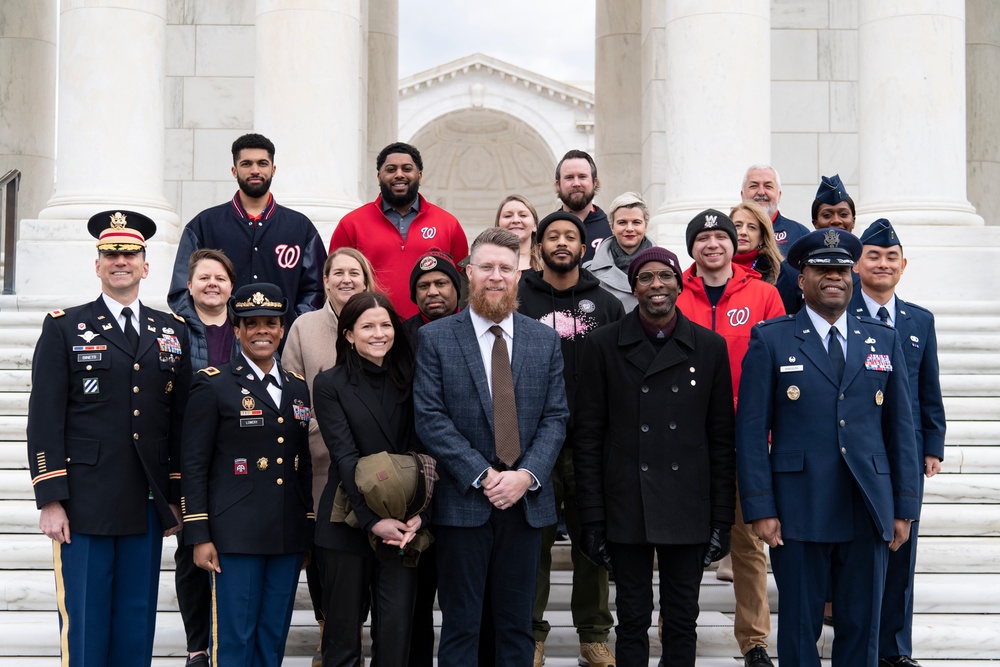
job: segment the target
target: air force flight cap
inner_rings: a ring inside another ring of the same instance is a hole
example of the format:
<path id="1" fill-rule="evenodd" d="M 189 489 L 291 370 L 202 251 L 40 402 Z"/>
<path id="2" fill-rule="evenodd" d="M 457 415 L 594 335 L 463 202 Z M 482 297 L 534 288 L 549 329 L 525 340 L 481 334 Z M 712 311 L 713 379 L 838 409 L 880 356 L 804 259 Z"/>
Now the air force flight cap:
<path id="1" fill-rule="evenodd" d="M 132 211 L 122 210 L 111 210 L 97 213 L 88 220 L 88 230 L 91 235 L 98 239 L 97 246 L 99 252 L 120 253 L 134 253 L 144 250 L 146 246 L 145 241 L 152 237 L 156 231 L 155 221 L 146 216 Z"/>
<path id="2" fill-rule="evenodd" d="M 811 232 L 794 242 L 788 252 L 787 259 L 788 264 L 793 268 L 800 271 L 805 265 L 820 266 L 852 266 L 860 259 L 862 252 L 862 242 L 851 233 L 839 228 L 827 228 Z"/>
<path id="3" fill-rule="evenodd" d="M 880 218 L 872 223 L 864 232 L 860 238 L 862 245 L 872 245 L 886 248 L 894 246 L 900 246 L 901 244 L 890 221 L 884 218 Z"/>
<path id="4" fill-rule="evenodd" d="M 284 315 L 287 309 L 287 299 L 283 297 L 279 287 L 270 283 L 252 283 L 239 288 L 231 297 L 228 304 L 231 316 L 240 317 L 273 316 L 279 317 Z"/>
<path id="5" fill-rule="evenodd" d="M 818 189 L 815 197 L 815 201 L 833 206 L 849 199 L 849 197 L 839 175 L 836 174 L 830 177 L 822 176 L 822 181 Z"/>

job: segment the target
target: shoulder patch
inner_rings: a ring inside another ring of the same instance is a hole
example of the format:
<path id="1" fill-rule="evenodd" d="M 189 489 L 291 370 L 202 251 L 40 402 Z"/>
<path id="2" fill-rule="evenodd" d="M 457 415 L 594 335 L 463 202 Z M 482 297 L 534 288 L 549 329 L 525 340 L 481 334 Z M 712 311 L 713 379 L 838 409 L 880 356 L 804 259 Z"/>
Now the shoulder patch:
<path id="1" fill-rule="evenodd" d="M 212 367 L 209 367 L 198 370 L 199 373 L 203 373 L 211 377 L 217 375 L 222 372 L 218 368 Z"/>
<path id="2" fill-rule="evenodd" d="M 288 373 L 302 381 L 305 382 L 305 380 L 304 376 L 292 371 L 288 371 Z"/>
<path id="3" fill-rule="evenodd" d="M 170 314 L 177 320 L 180 322 L 185 323 L 185 320 L 180 316 L 175 313 L 171 312 Z"/>
<path id="4" fill-rule="evenodd" d="M 56 318 L 64 316 L 66 314 L 65 311 L 61 310 L 55 310 L 48 313 L 52 318 Z"/>

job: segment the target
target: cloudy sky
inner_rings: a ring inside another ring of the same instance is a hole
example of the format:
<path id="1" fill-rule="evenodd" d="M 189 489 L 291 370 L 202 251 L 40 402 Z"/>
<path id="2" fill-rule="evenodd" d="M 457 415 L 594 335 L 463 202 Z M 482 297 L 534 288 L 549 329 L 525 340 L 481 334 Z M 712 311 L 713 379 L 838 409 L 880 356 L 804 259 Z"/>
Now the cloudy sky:
<path id="1" fill-rule="evenodd" d="M 555 79 L 569 82 L 592 81 L 594 73 L 595 0 L 504 0 L 500 2 L 473 0 L 399 0 L 399 74 L 401 78 L 476 52 L 480 52 Z"/>

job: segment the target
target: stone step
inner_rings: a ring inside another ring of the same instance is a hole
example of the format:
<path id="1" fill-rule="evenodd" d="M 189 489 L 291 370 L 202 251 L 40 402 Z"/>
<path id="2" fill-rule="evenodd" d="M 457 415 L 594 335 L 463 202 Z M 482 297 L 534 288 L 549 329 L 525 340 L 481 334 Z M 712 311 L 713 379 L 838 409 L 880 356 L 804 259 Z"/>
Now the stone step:
<path id="1" fill-rule="evenodd" d="M 966 615 L 918 614 L 914 616 L 913 639 L 920 658 L 985 659 L 1000 655 L 1000 634 L 995 633 L 995 616 Z M 0 613 L 0 656 L 56 656 L 58 651 L 58 620 L 55 612 L 28 612 Z M 719 612 L 703 611 L 698 618 L 698 656 L 732 658 L 739 653 L 732 632 L 732 618 Z M 295 610 L 285 650 L 287 656 L 310 656 L 314 651 L 319 636 L 311 610 Z M 550 613 L 547 617 L 553 628 L 546 643 L 546 654 L 553 657 L 573 657 L 578 652 L 579 644 L 568 611 Z M 157 615 L 157 627 L 153 652 L 156 657 L 183 655 L 184 635 L 179 613 L 162 612 Z M 829 658 L 832 646 L 833 630 L 825 625 L 818 645 L 824 658 Z M 654 613 L 651 617 L 651 654 L 656 655 L 659 650 Z M 772 633 L 769 640 L 773 647 L 775 641 L 776 617 L 772 615 Z M 440 614 L 435 612 L 436 625 L 440 625 Z M 371 645 L 366 637 L 366 647 Z"/>
<path id="2" fill-rule="evenodd" d="M 942 375 L 947 374 L 984 374 L 995 375 L 1000 373 L 1000 354 L 994 353 L 965 353 L 949 351 L 939 351 L 939 362 Z"/>
<path id="3" fill-rule="evenodd" d="M 0 667 L 60 667 L 60 660 L 55 657 L 36 657 L 28 658 L 18 657 L 8 658 L 0 657 Z M 975 660 L 928 660 L 921 657 L 920 664 L 924 667 L 988 667 L 991 661 Z M 694 667 L 741 667 L 743 663 L 734 657 L 710 657 L 698 656 Z M 577 657 L 563 657 L 546 655 L 545 667 L 578 667 Z M 311 667 L 311 658 L 307 656 L 286 656 L 283 662 L 283 667 Z M 184 659 L 175 657 L 158 658 L 154 657 L 150 667 L 182 667 Z M 654 657 L 649 660 L 649 667 L 657 667 L 658 658 Z M 824 659 L 820 663 L 821 667 L 831 667 L 831 660 Z M 775 658 L 773 663 L 778 666 L 781 661 Z M 655 656 L 656 650 L 651 651 Z"/>
<path id="4" fill-rule="evenodd" d="M 921 574 L 916 575 L 914 613 L 985 614 L 999 614 L 995 592 L 1000 584 L 1000 574 Z M 55 588 L 53 574 L 45 570 L 0 570 L 0 611 L 56 611 Z M 716 611 L 731 614 L 735 612 L 735 600 L 732 583 L 717 580 L 714 570 L 704 574 L 700 595 L 701 610 Z M 570 609 L 572 586 L 572 571 L 559 570 L 552 573 L 548 611 L 564 611 Z M 158 611 L 178 611 L 176 593 L 172 571 L 163 571 L 159 584 Z M 303 573 L 296 597 L 296 609 L 312 609 Z M 777 591 L 773 577 L 768 575 L 768 593 L 772 611 L 778 612 Z M 613 610 L 615 597 L 612 583 L 611 606 Z"/>
<path id="5" fill-rule="evenodd" d="M 983 534 L 1000 535 L 1000 527 L 994 526 L 992 533 L 974 532 L 975 536 L 940 536 L 933 532 L 925 517 L 921 522 L 921 533 L 917 564 L 917 573 L 954 574 L 983 574 L 1000 573 L 1000 540 Z M 24 534 L 2 534 L 11 532 L 0 527 L 0 572 L 7 570 L 24 571 L 38 570 L 51 571 L 53 566 L 52 555 L 52 542 L 37 530 L 37 511 L 31 527 L 31 532 Z M 568 543 L 560 543 L 553 549 L 553 569 L 567 571 L 571 569 Z M 176 547 L 175 538 L 171 537 L 164 540 L 161 558 L 161 568 L 165 573 L 174 569 L 173 555 Z M 4 513 L 0 506 L 0 516 Z"/>
<path id="6" fill-rule="evenodd" d="M 965 421 L 978 421 L 991 419 L 996 415 L 1000 414 L 1000 396 L 948 396 L 943 399 L 947 418 L 950 422 Z"/>
<path id="7" fill-rule="evenodd" d="M 1000 447 L 994 446 L 966 446 L 964 447 L 946 447 L 944 464 L 946 470 L 956 473 L 1000 473 Z"/>

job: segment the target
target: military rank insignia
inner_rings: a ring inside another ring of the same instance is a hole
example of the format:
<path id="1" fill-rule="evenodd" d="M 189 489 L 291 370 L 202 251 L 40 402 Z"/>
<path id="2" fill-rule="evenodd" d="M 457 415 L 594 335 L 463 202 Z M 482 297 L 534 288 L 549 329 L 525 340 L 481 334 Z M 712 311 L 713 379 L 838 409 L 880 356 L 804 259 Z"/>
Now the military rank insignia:
<path id="1" fill-rule="evenodd" d="M 874 371 L 889 372 L 893 371 L 889 355 L 885 354 L 878 354 L 872 353 L 867 356 L 865 363 L 865 369 Z"/>

